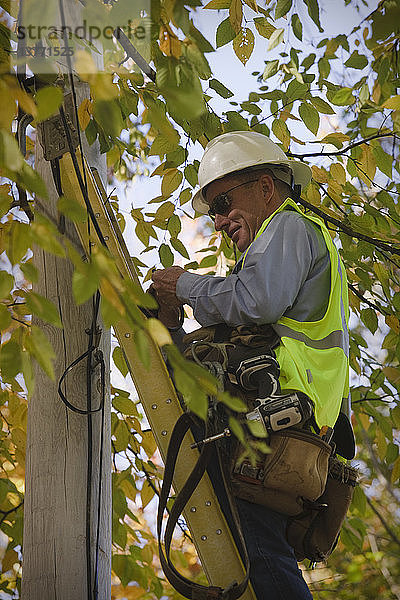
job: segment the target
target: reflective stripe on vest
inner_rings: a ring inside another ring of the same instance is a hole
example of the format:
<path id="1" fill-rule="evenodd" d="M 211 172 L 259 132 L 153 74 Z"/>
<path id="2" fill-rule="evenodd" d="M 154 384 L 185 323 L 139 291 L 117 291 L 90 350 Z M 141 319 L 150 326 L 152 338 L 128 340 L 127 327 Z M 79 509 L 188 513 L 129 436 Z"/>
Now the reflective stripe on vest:
<path id="1" fill-rule="evenodd" d="M 324 223 L 316 216 L 304 214 L 292 199 L 287 199 L 262 225 L 256 236 L 255 240 L 264 232 L 271 219 L 281 210 L 294 210 L 318 226 L 322 234 L 330 256 L 330 280 L 331 286 L 328 305 L 324 316 L 320 320 L 302 322 L 283 316 L 272 326 L 281 338 L 280 346 L 275 350 L 281 369 L 280 383 L 283 389 L 295 389 L 305 392 L 314 402 L 316 419 L 319 426 L 325 425 L 333 426 L 336 421 L 343 398 L 348 397 L 349 385 L 349 352 L 347 279 L 339 254 Z M 243 266 L 250 246 L 244 255 L 242 265 Z"/>

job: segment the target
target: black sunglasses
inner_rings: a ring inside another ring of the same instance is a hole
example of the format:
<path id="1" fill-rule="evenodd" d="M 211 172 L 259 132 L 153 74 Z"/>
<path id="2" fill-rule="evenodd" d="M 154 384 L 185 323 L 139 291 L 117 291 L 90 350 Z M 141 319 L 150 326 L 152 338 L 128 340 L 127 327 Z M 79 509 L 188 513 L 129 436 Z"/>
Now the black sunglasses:
<path id="1" fill-rule="evenodd" d="M 232 191 L 242 186 L 253 182 L 258 181 L 259 178 L 250 180 L 237 185 L 231 188 L 226 191 L 215 196 L 211 203 L 210 208 L 208 211 L 208 214 L 212 220 L 215 220 L 216 213 L 224 216 L 229 213 L 232 202 L 232 198 L 228 194 Z"/>

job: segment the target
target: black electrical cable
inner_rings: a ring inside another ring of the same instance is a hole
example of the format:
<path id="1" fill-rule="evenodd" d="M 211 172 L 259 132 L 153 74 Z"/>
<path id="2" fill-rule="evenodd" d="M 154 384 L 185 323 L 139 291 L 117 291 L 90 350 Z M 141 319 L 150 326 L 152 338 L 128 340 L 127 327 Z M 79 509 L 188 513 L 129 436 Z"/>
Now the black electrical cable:
<path id="1" fill-rule="evenodd" d="M 100 299 L 99 291 L 97 291 L 96 297 L 93 301 L 93 314 L 91 327 L 89 333 L 88 350 L 82 355 L 81 360 L 86 357 L 86 386 L 87 408 L 86 412 L 87 420 L 87 483 L 86 506 L 86 560 L 87 582 L 87 599 L 91 600 L 97 597 L 97 583 L 92 590 L 92 567 L 91 534 L 92 525 L 91 514 L 93 467 L 93 430 L 92 413 L 102 409 L 102 422 L 101 439 L 103 439 L 104 417 L 104 394 L 101 400 L 99 409 L 92 410 L 92 374 L 93 370 L 92 361 L 94 347 L 94 339 L 97 334 L 97 321 Z M 79 167 L 76 155 L 74 151 L 71 136 L 66 119 L 63 107 L 60 107 L 60 114 L 63 124 L 75 171 L 88 213 L 88 236 L 90 240 L 90 222 L 92 221 L 101 242 L 105 246 L 105 241 L 94 215 L 89 201 L 87 179 L 84 160 L 77 105 L 77 100 L 70 56 L 67 52 L 67 61 L 77 130 L 82 164 L 82 173 Z M 63 4 L 63 0 L 59 0 L 60 15 L 64 38 L 65 47 L 68 46 L 67 30 L 65 24 L 65 18 Z M 100 503 L 101 495 L 101 467 L 100 465 L 99 478 L 99 485 L 98 498 Z M 95 570 L 95 582 L 97 582 L 98 561 L 96 557 Z M 100 520 L 98 517 L 96 538 L 98 542 L 99 534 Z M 96 555 L 98 558 L 98 548 L 96 548 Z M 98 513 L 102 507 L 98 505 Z M 101 460 L 102 458 L 102 447 L 101 449 Z"/>

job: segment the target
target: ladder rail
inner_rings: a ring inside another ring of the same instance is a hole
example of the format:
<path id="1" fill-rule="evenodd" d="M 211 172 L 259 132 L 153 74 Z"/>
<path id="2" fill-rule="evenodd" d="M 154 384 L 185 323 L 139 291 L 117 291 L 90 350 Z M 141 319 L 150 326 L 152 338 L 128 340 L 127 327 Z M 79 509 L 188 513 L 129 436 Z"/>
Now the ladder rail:
<path id="1" fill-rule="evenodd" d="M 240 582 L 244 575 L 244 567 L 207 473 L 200 482 L 191 499 L 190 504 L 184 512 L 184 517 L 189 528 L 204 571 L 210 584 L 220 586 L 225 588 L 234 581 Z M 174 386 L 159 348 L 149 337 L 150 365 L 148 370 L 143 364 L 137 352 L 133 333 L 126 322 L 122 319 L 113 327 L 122 350 L 126 358 L 128 367 L 163 460 L 165 459 L 171 433 L 176 422 L 183 411 Z M 100 229 L 122 278 L 131 280 L 140 285 L 138 276 L 97 171 L 92 172 L 86 165 L 89 200 Z M 181 489 L 198 458 L 198 450 L 190 448 L 194 441 L 192 434 L 188 432 L 183 440 L 181 453 L 177 466 L 173 484 L 175 490 Z M 60 160 L 60 172 L 65 196 L 74 200 L 87 209 L 80 191 L 71 155 L 66 152 Z M 88 249 L 89 245 L 88 233 L 86 224 L 75 223 L 83 248 Z M 250 584 L 242 596 L 243 600 L 257 600 Z M 96 231 L 92 231 L 91 243 L 101 244 Z"/>

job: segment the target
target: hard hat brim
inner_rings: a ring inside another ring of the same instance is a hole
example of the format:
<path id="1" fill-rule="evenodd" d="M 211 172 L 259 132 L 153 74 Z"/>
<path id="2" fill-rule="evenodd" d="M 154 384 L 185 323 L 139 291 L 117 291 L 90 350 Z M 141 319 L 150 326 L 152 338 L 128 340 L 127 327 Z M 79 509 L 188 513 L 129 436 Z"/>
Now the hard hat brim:
<path id="1" fill-rule="evenodd" d="M 292 170 L 294 182 L 295 185 L 300 185 L 302 190 L 310 181 L 312 174 L 311 168 L 307 164 L 294 160 L 288 159 L 284 161 L 281 160 L 277 161 L 269 161 L 265 165 L 266 169 L 270 165 L 278 164 L 287 166 Z M 192 206 L 195 211 L 201 214 L 208 214 L 209 206 L 206 202 L 203 193 L 204 188 L 212 182 L 210 182 L 198 190 L 195 194 L 192 200 Z M 222 179 L 227 175 L 234 173 L 238 170 L 234 169 L 230 172 L 225 173 L 223 177 L 217 179 Z"/>

